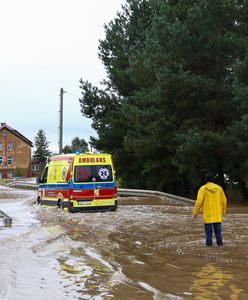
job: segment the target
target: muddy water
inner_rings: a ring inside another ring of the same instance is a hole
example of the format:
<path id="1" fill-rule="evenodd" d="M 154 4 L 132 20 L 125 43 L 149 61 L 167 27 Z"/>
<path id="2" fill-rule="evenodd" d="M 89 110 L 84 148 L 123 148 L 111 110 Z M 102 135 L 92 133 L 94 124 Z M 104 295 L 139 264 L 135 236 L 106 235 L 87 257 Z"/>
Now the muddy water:
<path id="1" fill-rule="evenodd" d="M 42 208 L 33 204 L 35 197 L 35 192 L 21 192 L 0 188 L 0 208 L 13 218 L 13 228 L 0 227 L 0 299 L 16 300 L 21 299 L 29 300 L 40 299 L 163 299 L 248 299 L 248 280 L 247 276 L 248 260 L 247 246 L 248 242 L 248 208 L 244 206 L 230 207 L 223 223 L 224 246 L 205 248 L 202 221 L 192 222 L 192 207 L 173 205 L 165 200 L 137 199 L 121 200 L 117 211 L 105 213 L 70 214 L 54 208 Z"/>

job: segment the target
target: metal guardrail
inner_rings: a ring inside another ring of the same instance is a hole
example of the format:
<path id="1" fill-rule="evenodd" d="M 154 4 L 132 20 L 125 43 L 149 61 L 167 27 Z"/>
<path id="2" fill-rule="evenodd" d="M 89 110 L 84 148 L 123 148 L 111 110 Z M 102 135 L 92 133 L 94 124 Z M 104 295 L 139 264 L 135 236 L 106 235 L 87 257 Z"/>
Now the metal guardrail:
<path id="1" fill-rule="evenodd" d="M 194 200 L 175 195 L 158 191 L 150 190 L 132 189 L 128 189 L 118 188 L 118 196 L 122 197 L 124 196 L 143 197 L 162 197 L 167 199 L 173 201 L 181 203 L 185 203 L 190 205 L 194 205 L 195 201 Z M 23 189 L 36 190 L 38 189 L 38 184 L 34 183 L 30 183 L 22 181 L 16 181 L 9 183 L 5 186 L 10 187 Z"/>
<path id="2" fill-rule="evenodd" d="M 5 187 L 10 187 L 23 189 L 36 190 L 38 189 L 38 184 L 34 183 L 27 182 L 23 181 L 15 181 L 11 182 L 5 185 Z"/>
<path id="3" fill-rule="evenodd" d="M 146 197 L 160 197 L 177 202 L 191 204 L 189 205 L 194 205 L 195 201 L 194 200 L 179 196 L 172 194 L 162 192 L 158 191 L 150 190 L 129 189 L 126 189 L 118 188 L 118 196 L 127 196 Z"/>
<path id="4" fill-rule="evenodd" d="M 7 215 L 7 214 L 0 210 L 0 219 L 3 219 L 4 225 L 6 227 L 11 227 L 12 225 L 12 218 Z"/>

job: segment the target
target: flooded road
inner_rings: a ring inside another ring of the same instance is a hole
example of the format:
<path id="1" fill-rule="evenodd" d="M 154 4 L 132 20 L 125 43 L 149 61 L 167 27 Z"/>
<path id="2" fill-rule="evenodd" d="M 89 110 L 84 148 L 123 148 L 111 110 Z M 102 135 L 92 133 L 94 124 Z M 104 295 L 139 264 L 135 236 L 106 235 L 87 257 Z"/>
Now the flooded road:
<path id="1" fill-rule="evenodd" d="M 192 221 L 192 207 L 176 205 L 164 200 L 145 199 L 141 200 L 134 199 L 121 200 L 117 211 L 104 213 L 85 213 L 69 214 L 54 208 L 43 208 L 33 204 L 36 197 L 36 193 L 0 188 L 0 209 L 13 218 L 13 224 L 11 228 L 0 226 L 0 299 L 16 300 L 51 299 L 148 299 L 248 299 L 248 280 L 247 276 L 248 258 L 248 207 L 243 206 L 229 207 L 223 223 L 223 247 L 205 247 L 204 234 L 202 223 Z"/>

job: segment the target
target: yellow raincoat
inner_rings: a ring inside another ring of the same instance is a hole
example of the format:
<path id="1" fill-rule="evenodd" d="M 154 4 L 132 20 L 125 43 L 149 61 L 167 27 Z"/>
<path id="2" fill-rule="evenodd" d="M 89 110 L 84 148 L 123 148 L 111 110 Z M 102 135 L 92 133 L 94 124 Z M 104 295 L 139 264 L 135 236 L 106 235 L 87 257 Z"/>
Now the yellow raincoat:
<path id="1" fill-rule="evenodd" d="M 206 224 L 211 223 L 215 223 L 222 222 L 222 217 L 226 212 L 227 200 L 223 190 L 220 186 L 211 182 L 208 182 L 208 183 L 202 186 L 199 190 L 197 195 L 197 199 L 195 205 L 193 213 L 193 215 L 198 215 L 200 208 L 202 207 L 203 218 L 203 222 Z"/>

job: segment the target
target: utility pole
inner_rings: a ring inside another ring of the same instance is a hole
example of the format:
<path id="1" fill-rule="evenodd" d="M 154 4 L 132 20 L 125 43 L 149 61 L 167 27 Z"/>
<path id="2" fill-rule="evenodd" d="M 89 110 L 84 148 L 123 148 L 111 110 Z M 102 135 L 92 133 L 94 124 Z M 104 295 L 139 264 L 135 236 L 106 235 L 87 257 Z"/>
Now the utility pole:
<path id="1" fill-rule="evenodd" d="M 60 90 L 60 102 L 59 119 L 59 154 L 62 154 L 63 144 L 63 95 L 65 92 L 62 87 Z"/>

